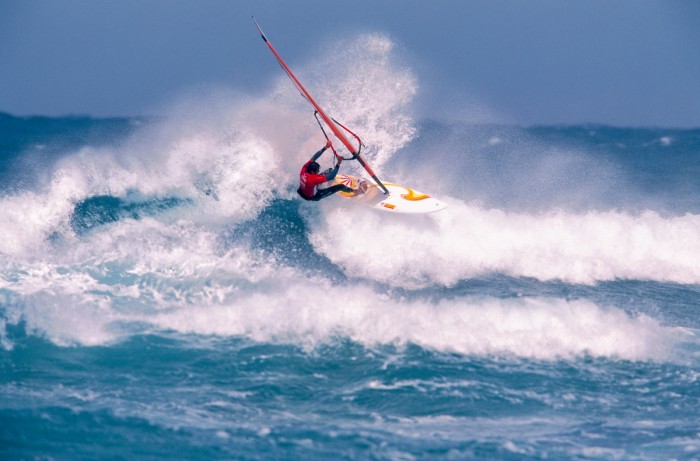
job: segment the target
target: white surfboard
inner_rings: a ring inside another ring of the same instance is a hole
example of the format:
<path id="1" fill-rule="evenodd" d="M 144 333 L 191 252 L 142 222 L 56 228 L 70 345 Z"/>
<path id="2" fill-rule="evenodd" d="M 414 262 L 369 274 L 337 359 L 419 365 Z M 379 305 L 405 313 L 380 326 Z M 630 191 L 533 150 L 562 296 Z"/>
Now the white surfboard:
<path id="1" fill-rule="evenodd" d="M 337 175 L 334 181 L 356 190 L 354 192 L 339 192 L 340 195 L 357 203 L 376 209 L 393 213 L 412 214 L 420 214 L 436 212 L 446 208 L 446 204 L 430 196 L 401 185 L 389 183 L 384 183 L 390 194 L 385 194 L 378 186 L 364 179 L 348 175 Z"/>

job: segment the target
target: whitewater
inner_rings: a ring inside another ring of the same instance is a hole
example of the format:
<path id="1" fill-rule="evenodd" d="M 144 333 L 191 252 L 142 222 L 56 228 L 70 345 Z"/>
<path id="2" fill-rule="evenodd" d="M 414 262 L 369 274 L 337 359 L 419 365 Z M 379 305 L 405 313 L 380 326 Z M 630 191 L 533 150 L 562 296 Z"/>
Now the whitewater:
<path id="1" fill-rule="evenodd" d="M 257 96 L 219 87 L 191 93 L 174 102 L 160 118 L 18 117 L 0 113 L 0 456 L 11 459 L 700 459 L 700 319 L 700 161 L 700 129 L 633 128 L 592 125 L 531 127 L 465 122 L 461 113 L 439 120 L 423 116 L 416 102 L 420 83 L 386 35 L 366 34 L 336 44 L 312 64 L 294 66 L 298 76 L 328 111 L 363 137 L 365 157 L 381 178 L 426 192 L 449 204 L 447 210 L 423 216 L 398 216 L 367 209 L 335 196 L 318 203 L 301 202 L 296 195 L 299 168 L 325 141 L 304 101 L 271 62 L 269 90 Z M 342 172 L 362 175 L 360 166 L 344 161 Z M 358 63 L 353 72 L 339 72 L 344 62 Z"/>

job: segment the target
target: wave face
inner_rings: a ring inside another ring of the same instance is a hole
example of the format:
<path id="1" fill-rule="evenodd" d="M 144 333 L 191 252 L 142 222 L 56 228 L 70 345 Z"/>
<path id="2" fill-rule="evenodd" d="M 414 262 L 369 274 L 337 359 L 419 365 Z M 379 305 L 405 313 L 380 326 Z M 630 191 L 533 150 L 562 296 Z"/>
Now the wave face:
<path id="1" fill-rule="evenodd" d="M 55 457 L 171 457 L 175 450 L 185 458 L 415 459 L 692 458 L 700 455 L 698 412 L 700 262 L 700 184 L 697 180 L 700 131 L 597 126 L 513 127 L 420 119 L 413 106 L 418 80 L 397 58 L 392 40 L 378 34 L 336 44 L 344 52 L 299 69 L 299 77 L 330 111 L 364 137 L 367 158 L 381 177 L 436 195 L 450 205 L 444 212 L 418 217 L 396 216 L 356 207 L 337 196 L 318 203 L 301 203 L 295 194 L 298 167 L 324 143 L 306 108 L 284 78 L 263 98 L 220 91 L 178 101 L 162 119 L 19 118 L 1 114 L 0 207 L 0 425 L 0 451 L 8 459 Z M 360 63 L 351 74 L 325 78 L 323 69 L 337 67 L 348 59 Z M 345 162 L 346 172 L 360 174 L 358 166 Z"/>

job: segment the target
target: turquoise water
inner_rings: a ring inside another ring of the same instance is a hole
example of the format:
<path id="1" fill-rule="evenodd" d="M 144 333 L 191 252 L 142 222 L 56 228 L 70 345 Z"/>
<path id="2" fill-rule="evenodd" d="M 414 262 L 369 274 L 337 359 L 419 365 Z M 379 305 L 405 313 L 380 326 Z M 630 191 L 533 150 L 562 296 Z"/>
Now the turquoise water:
<path id="1" fill-rule="evenodd" d="M 213 340 L 204 348 L 198 338 L 174 338 L 164 334 L 139 336 L 112 347 L 60 348 L 32 338 L 2 359 L 13 367 L 3 366 L 3 392 L 9 401 L 3 405 L 3 445 L 11 460 L 41 456 L 61 458 L 294 459 L 496 458 L 501 459 L 584 458 L 660 458 L 689 455 L 697 435 L 697 374 L 686 366 L 585 357 L 573 360 L 547 361 L 457 355 L 430 351 L 416 346 L 367 348 L 339 339 L 310 353 L 293 346 L 256 343 L 242 339 Z"/>

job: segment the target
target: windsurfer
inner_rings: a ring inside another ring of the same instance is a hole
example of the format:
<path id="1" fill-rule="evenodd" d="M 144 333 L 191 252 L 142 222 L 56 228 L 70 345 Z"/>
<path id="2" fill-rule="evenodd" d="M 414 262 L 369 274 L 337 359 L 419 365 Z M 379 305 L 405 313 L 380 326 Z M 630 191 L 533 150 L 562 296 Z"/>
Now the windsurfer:
<path id="1" fill-rule="evenodd" d="M 340 191 L 347 192 L 353 192 L 353 189 L 341 184 L 337 184 L 327 188 L 317 188 L 321 184 L 333 180 L 336 176 L 342 161 L 342 157 L 336 155 L 336 164 L 334 168 L 330 168 L 319 174 L 320 169 L 320 165 L 316 162 L 327 149 L 331 147 L 331 142 L 329 139 L 325 146 L 313 155 L 310 160 L 303 165 L 300 172 L 300 185 L 298 192 L 301 197 L 308 201 L 318 201 L 335 193 Z"/>

